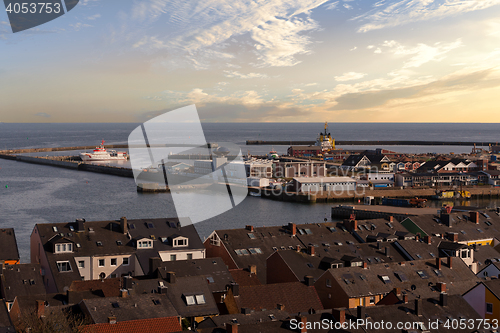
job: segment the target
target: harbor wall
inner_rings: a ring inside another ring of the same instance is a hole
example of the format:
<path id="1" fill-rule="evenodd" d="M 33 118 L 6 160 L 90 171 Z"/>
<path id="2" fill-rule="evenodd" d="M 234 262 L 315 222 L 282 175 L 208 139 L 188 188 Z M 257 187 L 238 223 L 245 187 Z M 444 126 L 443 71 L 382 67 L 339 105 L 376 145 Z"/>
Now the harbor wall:
<path id="1" fill-rule="evenodd" d="M 448 141 L 372 141 L 336 140 L 335 144 L 338 146 L 341 145 L 350 145 L 373 146 L 383 146 L 381 145 L 390 146 L 472 146 L 476 145 L 481 146 L 496 145 L 496 143 L 492 142 Z M 292 140 L 286 141 L 278 141 L 274 140 L 270 141 L 258 140 L 247 140 L 246 143 L 248 145 L 314 145 L 316 141 L 296 141 Z"/>

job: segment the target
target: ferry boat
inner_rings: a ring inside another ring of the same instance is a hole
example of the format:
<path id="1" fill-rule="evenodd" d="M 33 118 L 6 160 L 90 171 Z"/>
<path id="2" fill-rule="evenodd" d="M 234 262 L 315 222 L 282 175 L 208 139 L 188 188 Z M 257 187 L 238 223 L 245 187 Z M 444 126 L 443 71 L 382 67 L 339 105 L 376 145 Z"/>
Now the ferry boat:
<path id="1" fill-rule="evenodd" d="M 123 160 L 127 160 L 128 156 L 127 152 L 119 152 L 112 150 L 107 151 L 104 147 L 104 140 L 102 140 L 101 145 L 95 148 L 92 153 L 80 153 L 80 158 L 84 161 L 106 161 Z"/>
<path id="2" fill-rule="evenodd" d="M 328 124 L 329 123 L 325 122 L 324 131 L 324 133 L 320 133 L 317 138 L 315 145 L 321 147 L 321 148 L 323 152 L 328 151 L 335 150 L 335 140 L 332 138 L 330 133 L 328 133 Z"/>

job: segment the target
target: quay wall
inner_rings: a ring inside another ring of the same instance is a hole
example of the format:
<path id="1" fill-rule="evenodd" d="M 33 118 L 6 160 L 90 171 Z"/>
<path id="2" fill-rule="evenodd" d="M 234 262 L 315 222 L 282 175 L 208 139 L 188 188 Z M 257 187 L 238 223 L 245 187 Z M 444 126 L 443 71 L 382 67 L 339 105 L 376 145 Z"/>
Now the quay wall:
<path id="1" fill-rule="evenodd" d="M 385 219 L 389 219 L 390 215 L 400 222 L 406 218 L 410 216 L 415 216 L 415 214 L 404 213 L 398 212 L 400 213 L 389 212 L 370 210 L 356 209 L 352 207 L 346 206 L 336 206 L 331 208 L 331 217 L 334 219 L 347 219 L 353 214 L 355 215 L 356 219 L 360 220 L 381 218 Z"/>
<path id="2" fill-rule="evenodd" d="M 16 156 L 15 160 L 22 162 L 24 162 L 36 164 L 47 165 L 65 168 L 72 169 L 78 169 L 79 165 L 75 162 L 57 160 L 40 157 L 18 156 Z"/>

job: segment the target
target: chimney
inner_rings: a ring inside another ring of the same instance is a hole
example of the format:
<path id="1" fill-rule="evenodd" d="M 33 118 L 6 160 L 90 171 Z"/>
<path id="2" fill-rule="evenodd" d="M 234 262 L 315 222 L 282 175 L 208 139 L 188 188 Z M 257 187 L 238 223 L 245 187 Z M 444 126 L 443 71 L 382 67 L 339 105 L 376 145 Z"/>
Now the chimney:
<path id="1" fill-rule="evenodd" d="M 284 311 L 285 307 L 283 304 L 279 304 L 278 302 L 277 307 L 278 310 Z"/>
<path id="2" fill-rule="evenodd" d="M 432 240 L 431 236 L 428 235 L 424 237 L 424 241 L 428 244 L 430 245 L 432 242 Z"/>
<path id="3" fill-rule="evenodd" d="M 314 277 L 312 276 L 305 276 L 304 279 L 305 281 L 305 285 L 308 286 L 314 286 Z"/>
<path id="4" fill-rule="evenodd" d="M 436 285 L 436 286 L 438 290 L 438 292 L 442 293 L 446 293 L 446 283 L 442 282 L 438 282 Z"/>
<path id="5" fill-rule="evenodd" d="M 309 253 L 311 256 L 315 256 L 315 247 L 311 245 L 309 247 Z"/>
<path id="6" fill-rule="evenodd" d="M 436 258 L 436 268 L 439 270 L 441 270 L 441 267 L 442 263 L 441 258 L 437 257 L 439 258 Z"/>
<path id="7" fill-rule="evenodd" d="M 121 230 L 124 235 L 128 233 L 128 225 L 127 218 L 125 217 L 121 217 L 120 220 L 120 226 Z"/>
<path id="8" fill-rule="evenodd" d="M 386 257 L 390 257 L 390 251 L 389 247 L 385 247 L 385 255 Z"/>
<path id="9" fill-rule="evenodd" d="M 123 298 L 125 298 L 129 296 L 128 294 L 128 290 L 126 289 L 120 289 L 120 296 Z"/>
<path id="10" fill-rule="evenodd" d="M 396 287 L 396 288 L 393 289 L 393 290 L 397 297 L 398 295 L 398 298 L 401 294 L 401 288 Z"/>
<path id="11" fill-rule="evenodd" d="M 231 283 L 231 287 L 233 295 L 234 296 L 239 296 L 239 284 L 237 283 Z"/>
<path id="12" fill-rule="evenodd" d="M 332 312 L 333 317 L 341 324 L 343 324 L 346 320 L 345 310 L 344 308 L 340 308 L 338 309 L 333 309 Z"/>
<path id="13" fill-rule="evenodd" d="M 419 233 L 417 233 L 415 237 L 415 240 L 418 241 L 420 240 L 421 234 Z"/>
<path id="14" fill-rule="evenodd" d="M 298 327 L 301 327 L 300 330 L 301 333 L 307 333 L 307 318 L 304 316 L 297 316 L 296 318 L 298 325 L 301 325 Z M 302 324 L 299 324 L 300 323 Z"/>
<path id="15" fill-rule="evenodd" d="M 176 276 L 175 272 L 170 272 L 172 271 L 168 272 L 167 273 L 167 282 L 171 284 L 175 284 L 176 282 Z"/>
<path id="16" fill-rule="evenodd" d="M 232 323 L 226 323 L 226 332 L 229 333 L 238 333 L 238 324 L 234 323 L 230 322 Z"/>
<path id="17" fill-rule="evenodd" d="M 415 299 L 415 314 L 418 316 L 422 316 L 422 300 L 420 299 Z"/>
<path id="18" fill-rule="evenodd" d="M 392 216 L 388 216 L 388 221 L 391 223 L 395 222 L 394 221 L 394 217 L 391 215 Z"/>
<path id="19" fill-rule="evenodd" d="M 458 233 L 454 232 L 449 232 L 447 235 L 448 239 L 453 242 L 458 242 Z"/>
<path id="20" fill-rule="evenodd" d="M 292 236 L 295 236 L 296 234 L 297 228 L 295 223 L 290 223 L 289 222 L 288 227 Z"/>
<path id="21" fill-rule="evenodd" d="M 254 227 L 250 225 L 246 225 L 245 227 L 248 231 L 253 232 L 254 232 Z"/>
<path id="22" fill-rule="evenodd" d="M 364 320 L 365 318 L 365 307 L 363 306 L 358 306 L 357 309 L 357 319 L 359 319 Z"/>
<path id="23" fill-rule="evenodd" d="M 471 211 L 469 212 L 470 216 L 470 219 L 473 223 L 478 224 L 479 224 L 479 212 L 475 211 Z"/>
<path id="24" fill-rule="evenodd" d="M 127 275 L 125 276 L 123 276 L 123 289 L 127 289 L 128 290 L 133 288 L 132 279 L 132 277 Z"/>
<path id="25" fill-rule="evenodd" d="M 115 324 L 117 323 L 116 318 L 115 316 L 110 316 L 112 317 L 108 317 L 108 323 L 111 324 Z"/>
<path id="26" fill-rule="evenodd" d="M 85 219 L 79 218 L 80 219 L 76 219 L 76 228 L 77 232 L 81 232 L 85 231 L 84 225 Z"/>
<path id="27" fill-rule="evenodd" d="M 160 257 L 150 257 L 149 260 L 149 275 L 153 275 L 161 265 L 162 261 Z"/>
<path id="28" fill-rule="evenodd" d="M 362 265 L 363 269 L 367 269 L 368 268 L 367 263 L 366 261 L 363 261 L 363 267 Z"/>
<path id="29" fill-rule="evenodd" d="M 448 294 L 444 292 L 440 294 L 440 305 L 444 307 L 445 306 L 447 306 L 448 299 L 446 298 L 448 298 Z"/>
<path id="30" fill-rule="evenodd" d="M 382 244 L 382 242 L 378 241 L 377 242 L 377 249 L 380 250 L 381 250 Z"/>
<path id="31" fill-rule="evenodd" d="M 296 245 L 296 250 L 297 252 L 301 252 L 301 246 L 300 245 Z"/>
<path id="32" fill-rule="evenodd" d="M 45 308 L 45 301 L 41 300 L 36 300 L 37 306 L 37 311 L 36 313 L 38 318 L 44 316 Z"/>
<path id="33" fill-rule="evenodd" d="M 255 265 L 249 265 L 249 272 L 252 274 L 257 274 L 257 266 Z"/>
<path id="34" fill-rule="evenodd" d="M 408 294 L 404 294 L 403 297 L 403 303 L 407 304 L 409 302 L 409 298 Z"/>
<path id="35" fill-rule="evenodd" d="M 248 308 L 242 308 L 241 310 L 242 314 L 248 315 L 252 313 L 253 311 L 252 309 Z"/>
<path id="36" fill-rule="evenodd" d="M 450 269 L 452 269 L 452 257 L 447 257 L 447 264 Z"/>
<path id="37" fill-rule="evenodd" d="M 351 219 L 351 224 L 352 228 L 351 232 L 353 232 L 357 230 L 358 230 L 358 221 L 354 219 L 352 221 Z"/>
<path id="38" fill-rule="evenodd" d="M 451 228 L 452 226 L 452 221 L 449 214 L 445 213 L 442 213 L 440 217 L 442 223 L 447 226 Z"/>
<path id="39" fill-rule="evenodd" d="M 164 286 L 158 286 L 158 294 L 162 294 L 166 295 L 168 291 L 168 287 Z"/>

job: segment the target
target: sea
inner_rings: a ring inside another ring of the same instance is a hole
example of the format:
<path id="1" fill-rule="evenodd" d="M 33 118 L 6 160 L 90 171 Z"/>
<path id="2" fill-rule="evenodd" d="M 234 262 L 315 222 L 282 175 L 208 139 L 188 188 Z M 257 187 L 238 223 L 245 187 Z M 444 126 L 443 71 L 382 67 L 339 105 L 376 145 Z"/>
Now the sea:
<path id="1" fill-rule="evenodd" d="M 29 239 L 35 223 L 53 223 L 73 221 L 77 218 L 84 218 L 88 221 L 99 220 L 116 220 L 125 215 L 128 219 L 145 218 L 176 217 L 176 213 L 171 195 L 167 193 L 148 194 L 138 193 L 133 179 L 95 173 L 58 168 L 0 159 L 0 228 L 14 228 L 22 263 L 30 262 Z M 25 148 L 82 146 L 97 145 L 103 140 L 108 144 L 127 144 L 129 133 L 141 124 L 123 123 L 56 123 L 32 124 L 0 123 L 0 150 Z M 331 123 L 328 130 L 336 140 L 411 140 L 474 141 L 479 148 L 486 142 L 500 142 L 500 124 L 462 123 L 458 124 L 392 123 Z M 243 202 L 231 210 L 195 225 L 203 241 L 214 230 L 240 228 L 246 225 L 261 226 L 282 225 L 290 222 L 301 223 L 318 223 L 330 218 L 331 203 L 302 204 L 276 201 L 248 196 Z M 266 154 L 273 148 L 280 154 L 285 153 L 287 146 L 245 146 L 246 140 L 287 140 L 314 141 L 325 124 L 318 123 L 203 123 L 202 127 L 207 142 L 231 142 L 240 146 L 243 153 Z M 472 147 L 449 146 L 345 146 L 338 148 L 351 149 L 364 149 L 385 148 L 405 153 L 433 152 L 438 153 L 469 153 Z M 495 207 L 500 203 L 494 200 L 472 200 L 471 205 Z"/>

